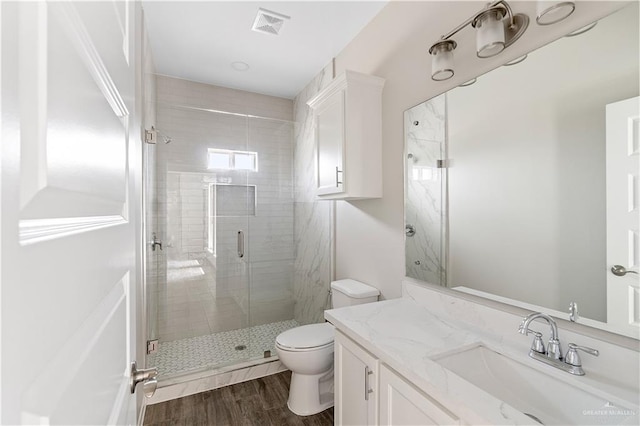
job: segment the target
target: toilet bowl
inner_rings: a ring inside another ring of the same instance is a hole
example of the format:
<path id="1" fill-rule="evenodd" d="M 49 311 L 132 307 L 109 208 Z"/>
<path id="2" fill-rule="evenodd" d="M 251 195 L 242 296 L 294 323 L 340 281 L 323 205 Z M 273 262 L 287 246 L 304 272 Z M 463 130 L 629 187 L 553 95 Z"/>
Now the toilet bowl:
<path id="1" fill-rule="evenodd" d="M 289 409 L 296 414 L 303 416 L 315 414 L 333 406 L 333 366 L 334 344 L 334 327 L 328 323 L 322 324 L 314 324 L 293 328 L 279 335 L 276 340 L 276 351 L 281 362 L 292 371 L 288 403 Z"/>
<path id="2" fill-rule="evenodd" d="M 334 405 L 333 378 L 334 338 L 334 327 L 328 323 L 303 325 L 286 331 L 277 336 L 275 347 L 280 360 L 292 372 L 288 403 L 288 407 L 293 413 L 303 416 L 316 414 Z M 346 279 L 337 281 L 331 283 L 333 308 L 336 308 L 378 301 L 379 290 L 354 280 Z"/>

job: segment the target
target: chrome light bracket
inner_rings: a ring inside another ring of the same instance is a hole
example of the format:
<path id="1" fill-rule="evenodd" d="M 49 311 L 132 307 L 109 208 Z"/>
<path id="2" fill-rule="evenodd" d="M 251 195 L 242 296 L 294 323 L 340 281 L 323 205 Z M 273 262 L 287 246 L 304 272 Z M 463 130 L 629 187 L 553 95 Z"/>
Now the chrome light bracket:
<path id="1" fill-rule="evenodd" d="M 501 20 L 507 15 L 507 9 L 500 5 L 499 6 L 493 7 L 486 10 L 482 11 L 476 15 L 471 24 L 473 28 L 477 28 L 479 22 L 483 20 L 484 17 L 488 14 L 497 12 L 500 16 L 497 18 Z"/>
<path id="2" fill-rule="evenodd" d="M 528 16 L 524 14 L 519 13 L 513 15 L 512 22 L 508 19 L 503 20 L 505 29 L 505 49 L 517 41 L 524 33 L 528 27 L 530 20 Z"/>

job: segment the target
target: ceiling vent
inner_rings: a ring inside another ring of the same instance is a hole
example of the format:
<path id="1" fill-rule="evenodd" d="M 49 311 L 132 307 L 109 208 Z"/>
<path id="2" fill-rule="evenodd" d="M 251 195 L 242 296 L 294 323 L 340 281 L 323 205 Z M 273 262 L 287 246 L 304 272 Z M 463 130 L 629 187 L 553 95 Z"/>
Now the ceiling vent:
<path id="1" fill-rule="evenodd" d="M 283 25 L 285 20 L 289 20 L 291 17 L 284 15 L 261 8 L 259 8 L 258 12 L 252 27 L 252 30 L 258 32 L 276 35 L 278 35 Z"/>

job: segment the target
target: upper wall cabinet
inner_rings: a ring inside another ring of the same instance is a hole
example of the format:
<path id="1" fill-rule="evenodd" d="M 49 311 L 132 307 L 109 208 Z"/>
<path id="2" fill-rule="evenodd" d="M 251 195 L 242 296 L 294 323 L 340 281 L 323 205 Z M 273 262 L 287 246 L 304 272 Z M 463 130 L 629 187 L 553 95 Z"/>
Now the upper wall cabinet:
<path id="1" fill-rule="evenodd" d="M 381 155 L 382 147 L 381 124 L 381 97 L 384 84 L 384 79 L 351 71 L 346 71 L 339 76 L 324 90 L 308 102 L 314 113 L 314 117 L 317 151 L 317 196 L 321 199 L 333 199 L 352 200 L 382 197 L 382 168 Z"/>

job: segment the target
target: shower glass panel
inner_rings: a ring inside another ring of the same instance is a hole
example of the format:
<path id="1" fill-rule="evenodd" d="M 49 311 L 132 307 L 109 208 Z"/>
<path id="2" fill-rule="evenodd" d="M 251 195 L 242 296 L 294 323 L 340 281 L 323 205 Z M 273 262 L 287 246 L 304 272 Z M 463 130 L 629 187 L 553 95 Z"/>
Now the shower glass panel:
<path id="1" fill-rule="evenodd" d="M 257 118 L 248 118 L 248 151 L 258 153 L 258 170 L 248 175 L 248 183 L 256 187 L 256 214 L 249 218 L 250 242 L 249 251 L 250 289 L 248 294 L 249 298 L 249 318 L 251 335 L 249 340 L 253 343 L 257 356 L 264 355 L 265 350 L 275 354 L 274 342 L 276 335 L 287 329 L 298 325 L 294 320 L 293 273 L 294 256 L 293 165 L 293 124 L 285 121 Z"/>
<path id="2" fill-rule="evenodd" d="M 293 255 L 292 123 L 175 105 L 157 103 L 157 127 L 172 139 L 168 145 L 159 140 L 155 146 L 158 213 L 156 222 L 158 238 L 163 241 L 163 250 L 158 252 L 156 291 L 148 295 L 149 305 L 157 305 L 156 317 L 150 308 L 148 334 L 159 339 L 159 350 L 150 356 L 149 364 L 158 367 L 160 384 L 180 381 L 185 375 L 206 370 L 226 370 L 269 360 L 275 355 L 274 342 L 278 333 L 294 326 L 292 285 Z"/>
<path id="3" fill-rule="evenodd" d="M 144 231 L 145 251 L 145 272 L 146 294 L 147 332 L 148 340 L 151 341 L 158 339 L 158 294 L 159 264 L 161 251 L 157 245 L 153 245 L 154 237 L 157 238 L 157 228 L 158 206 L 157 191 L 156 168 L 156 144 L 144 144 L 143 163 L 144 185 L 143 196 L 145 227 Z"/>

